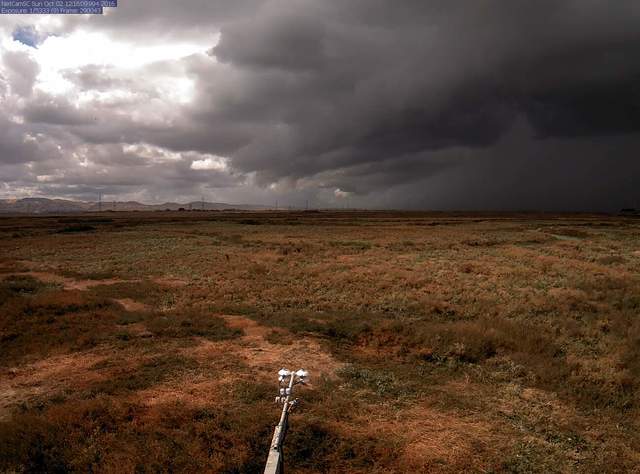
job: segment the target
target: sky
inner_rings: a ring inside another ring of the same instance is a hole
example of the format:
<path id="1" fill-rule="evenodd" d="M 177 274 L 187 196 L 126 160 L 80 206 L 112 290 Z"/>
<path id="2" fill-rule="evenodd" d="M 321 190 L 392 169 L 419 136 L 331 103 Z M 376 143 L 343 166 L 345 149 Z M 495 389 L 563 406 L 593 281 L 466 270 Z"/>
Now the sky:
<path id="1" fill-rule="evenodd" d="M 614 211 L 640 205 L 640 3 L 636 0 L 479 0 L 460 2 L 443 0 L 120 0 L 118 7 L 93 16 L 0 16 L 0 198 L 47 197 L 86 200 L 136 200 L 148 203 L 194 200 L 288 206 L 464 210 Z"/>

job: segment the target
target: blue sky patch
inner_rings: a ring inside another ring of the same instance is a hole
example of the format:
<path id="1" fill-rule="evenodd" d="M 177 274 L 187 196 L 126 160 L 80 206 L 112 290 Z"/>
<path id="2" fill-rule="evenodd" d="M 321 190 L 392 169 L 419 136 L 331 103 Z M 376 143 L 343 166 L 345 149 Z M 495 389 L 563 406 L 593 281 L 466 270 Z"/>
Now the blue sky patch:
<path id="1" fill-rule="evenodd" d="M 38 33 L 34 26 L 21 26 L 16 28 L 13 32 L 12 36 L 14 40 L 33 48 L 37 48 L 46 38 L 46 35 L 42 35 Z"/>

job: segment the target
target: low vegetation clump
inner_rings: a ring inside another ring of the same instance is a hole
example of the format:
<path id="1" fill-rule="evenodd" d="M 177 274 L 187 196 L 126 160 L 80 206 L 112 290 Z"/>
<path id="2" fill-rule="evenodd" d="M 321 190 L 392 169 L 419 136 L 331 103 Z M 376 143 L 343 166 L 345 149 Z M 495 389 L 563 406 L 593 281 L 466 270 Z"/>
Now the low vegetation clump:
<path id="1" fill-rule="evenodd" d="M 96 227 L 90 225 L 84 224 L 79 224 L 77 225 L 73 225 L 65 226 L 57 232 L 62 233 L 78 233 L 95 231 Z"/>
<path id="2" fill-rule="evenodd" d="M 161 472 L 258 472 L 261 460 L 254 457 L 253 453 L 268 448 L 269 427 L 266 406 L 254 407 L 254 413 L 248 415 L 240 406 L 236 408 L 208 407 L 204 409 L 196 409 L 177 404 L 164 407 L 160 410 L 152 409 L 138 403 L 120 400 L 111 396 L 100 396 L 89 400 L 51 406 L 40 412 L 18 415 L 13 423 L 0 425 L 0 468 L 5 472 Z"/>

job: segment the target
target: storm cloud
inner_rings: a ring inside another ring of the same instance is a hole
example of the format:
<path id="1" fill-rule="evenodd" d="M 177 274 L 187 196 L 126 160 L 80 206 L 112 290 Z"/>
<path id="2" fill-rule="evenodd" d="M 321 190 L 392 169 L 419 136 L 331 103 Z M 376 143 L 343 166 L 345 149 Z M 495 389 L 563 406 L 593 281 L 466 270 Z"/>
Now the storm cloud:
<path id="1" fill-rule="evenodd" d="M 610 210 L 636 205 L 640 197 L 630 176 L 640 176 L 636 156 L 640 148 L 640 4 L 632 0 L 479 1 L 475 2 L 363 0 L 159 1 L 124 2 L 105 16 L 63 18 L 51 25 L 34 18 L 3 17 L 0 28 L 4 37 L 0 75 L 0 118 L 8 124 L 0 133 L 0 189 L 4 195 L 48 194 L 64 197 L 110 191 L 115 196 L 153 200 L 189 199 L 205 195 L 217 200 L 298 205 L 309 199 L 317 206 L 342 205 L 346 198 L 353 205 L 372 208 Z M 24 27 L 42 39 L 37 46 L 21 44 L 12 33 Z M 65 47 L 76 47 L 77 61 L 51 58 Z M 97 54 L 82 48 L 89 43 L 108 49 Z M 116 52 L 131 51 L 131 61 Z"/>

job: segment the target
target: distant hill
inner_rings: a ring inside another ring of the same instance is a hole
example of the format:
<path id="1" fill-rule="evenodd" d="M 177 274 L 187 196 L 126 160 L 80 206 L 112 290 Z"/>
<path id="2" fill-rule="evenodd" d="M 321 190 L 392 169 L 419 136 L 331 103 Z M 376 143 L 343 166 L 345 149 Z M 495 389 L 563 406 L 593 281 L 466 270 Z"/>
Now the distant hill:
<path id="1" fill-rule="evenodd" d="M 21 213 L 38 214 L 61 213 L 90 212 L 104 211 L 158 211 L 169 210 L 176 211 L 181 209 L 188 210 L 254 210 L 269 209 L 269 206 L 204 202 L 199 201 L 187 203 L 177 203 L 169 202 L 161 204 L 145 204 L 134 201 L 115 202 L 111 201 L 103 201 L 101 205 L 96 202 L 90 202 L 42 198 L 26 198 L 22 199 L 8 199 L 0 200 L 0 213 Z"/>
<path id="2" fill-rule="evenodd" d="M 619 213 L 619 215 L 624 216 L 628 216 L 639 217 L 640 215 L 640 209 L 630 208 L 623 208 Z"/>

